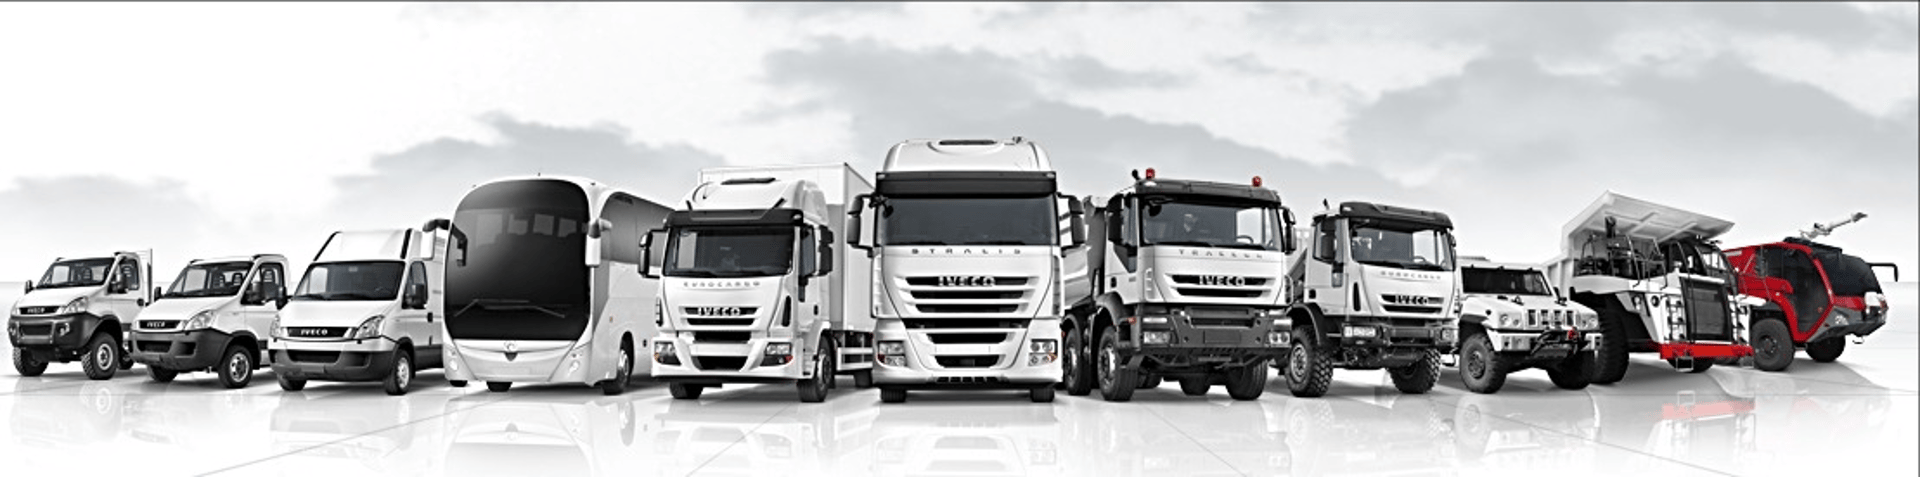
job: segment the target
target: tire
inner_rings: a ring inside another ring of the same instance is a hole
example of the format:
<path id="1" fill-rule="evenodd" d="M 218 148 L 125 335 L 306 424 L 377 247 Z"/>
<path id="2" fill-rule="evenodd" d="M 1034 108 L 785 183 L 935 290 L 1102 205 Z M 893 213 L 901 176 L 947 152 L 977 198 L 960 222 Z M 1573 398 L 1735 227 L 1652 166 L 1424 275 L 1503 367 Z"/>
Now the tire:
<path id="1" fill-rule="evenodd" d="M 14 368 L 22 377 L 33 377 L 42 375 L 48 367 L 48 362 L 36 359 L 32 353 L 15 347 L 12 351 L 12 357 Z"/>
<path id="2" fill-rule="evenodd" d="M 1789 368 L 1794 359 L 1794 346 L 1785 322 L 1778 319 L 1767 319 L 1753 325 L 1750 343 L 1753 349 L 1755 367 L 1763 371 L 1775 372 L 1784 371 Z"/>
<path id="3" fill-rule="evenodd" d="M 1332 375 L 1331 352 L 1316 344 L 1310 328 L 1296 328 L 1293 334 L 1293 341 L 1284 368 L 1284 374 L 1291 394 L 1296 397 L 1310 398 L 1323 396 L 1329 389 Z"/>
<path id="4" fill-rule="evenodd" d="M 604 395 L 611 396 L 623 394 L 628 389 L 632 374 L 634 355 L 630 342 L 623 342 L 620 349 L 619 361 L 613 377 L 600 383 L 599 387 Z"/>
<path id="5" fill-rule="evenodd" d="M 853 373 L 855 385 L 856 389 L 867 389 L 873 387 L 873 380 L 871 368 L 866 370 L 860 370 Z"/>
<path id="6" fill-rule="evenodd" d="M 459 388 L 463 388 L 468 385 L 468 381 L 464 380 L 449 380 L 448 383 L 451 387 Z"/>
<path id="7" fill-rule="evenodd" d="M 1437 382 L 1440 369 L 1440 359 L 1438 350 L 1424 350 L 1414 363 L 1406 366 L 1388 369 L 1388 373 L 1396 389 L 1405 394 L 1423 394 L 1431 390 Z"/>
<path id="8" fill-rule="evenodd" d="M 1823 363 L 1831 363 L 1841 356 L 1845 349 L 1847 343 L 1844 337 L 1833 337 L 1822 340 L 1808 343 L 1806 349 L 1808 356 L 1816 362 Z"/>
<path id="9" fill-rule="evenodd" d="M 1497 393 L 1503 386 L 1509 370 L 1505 362 L 1494 349 L 1488 333 L 1483 331 L 1473 333 L 1463 340 L 1459 357 L 1458 371 L 1466 388 L 1474 393 L 1487 394 Z"/>
<path id="10" fill-rule="evenodd" d="M 169 383 L 174 381 L 179 373 L 178 371 L 150 365 L 147 368 L 147 373 L 150 380 L 159 383 Z"/>
<path id="11" fill-rule="evenodd" d="M 1691 360 L 1690 366 L 1681 367 L 1679 359 L 1671 359 L 1667 362 L 1676 369 L 1682 371 L 1692 374 L 1704 373 L 1710 369 L 1714 364 L 1716 360 L 1706 359 L 1697 359 Z"/>
<path id="12" fill-rule="evenodd" d="M 1600 314 L 1600 331 L 1602 335 L 1596 354 L 1595 370 L 1590 382 L 1600 384 L 1612 384 L 1623 379 L 1628 369 L 1627 328 L 1628 324 L 1627 313 L 1612 297 L 1607 297 L 1610 301 Z"/>
<path id="13" fill-rule="evenodd" d="M 671 395 L 674 399 L 685 400 L 698 400 L 705 388 L 702 386 L 685 383 L 669 383 L 668 387 Z"/>
<path id="14" fill-rule="evenodd" d="M 833 350 L 830 342 L 822 340 L 816 351 L 813 361 L 813 378 L 803 379 L 796 382 L 799 400 L 804 403 L 819 403 L 825 400 L 829 392 L 829 388 L 833 378 L 831 363 L 833 359 Z"/>
<path id="15" fill-rule="evenodd" d="M 883 387 L 881 390 L 881 399 L 883 403 L 903 403 L 907 400 L 908 390 L 901 388 L 887 388 Z"/>
<path id="16" fill-rule="evenodd" d="M 1564 360 L 1556 365 L 1546 369 L 1552 382 L 1561 389 L 1574 390 L 1584 389 L 1590 384 L 1596 360 L 1594 353 L 1579 353 Z"/>
<path id="17" fill-rule="evenodd" d="M 1226 388 L 1230 397 L 1235 400 L 1245 401 L 1258 399 L 1264 392 L 1268 379 L 1268 371 L 1265 365 L 1250 365 L 1226 370 Z M 1185 387 L 1184 381 L 1181 386 Z"/>
<path id="18" fill-rule="evenodd" d="M 512 386 L 513 382 L 486 382 L 487 389 L 491 392 L 507 392 Z"/>
<path id="19" fill-rule="evenodd" d="M 117 339 L 106 334 L 96 334 L 89 341 L 84 350 L 81 360 L 84 373 L 90 380 L 107 380 L 112 378 L 118 370 L 122 350 Z"/>
<path id="20" fill-rule="evenodd" d="M 405 395 L 408 391 L 414 376 L 415 369 L 413 363 L 411 353 L 404 350 L 396 350 L 394 365 L 386 377 L 382 381 L 383 387 L 387 395 L 396 396 Z"/>
<path id="21" fill-rule="evenodd" d="M 1051 385 L 1032 388 L 1029 393 L 1030 400 L 1035 403 L 1050 403 L 1054 401 L 1056 394 L 1054 387 Z"/>
<path id="22" fill-rule="evenodd" d="M 1211 386 L 1208 377 L 1203 376 L 1193 377 L 1180 378 L 1178 381 L 1182 393 L 1188 396 L 1205 396 L 1209 391 Z"/>
<path id="23" fill-rule="evenodd" d="M 256 364 L 253 352 L 246 347 L 230 345 L 223 352 L 221 361 L 216 366 L 215 373 L 218 380 L 225 388 L 232 389 L 243 388 L 250 384 Z"/>
<path id="24" fill-rule="evenodd" d="M 1146 375 L 1138 379 L 1137 389 L 1153 389 L 1158 387 L 1164 383 L 1164 379 L 1158 375 Z"/>
<path id="25" fill-rule="evenodd" d="M 1122 402 L 1129 401 L 1138 386 L 1138 369 L 1124 367 L 1119 361 L 1120 357 L 1118 347 L 1117 328 L 1106 328 L 1100 335 L 1099 348 L 1095 354 L 1096 373 L 1103 399 L 1110 402 Z"/>
<path id="26" fill-rule="evenodd" d="M 1087 357 L 1085 332 L 1080 328 L 1075 328 L 1068 332 L 1064 342 L 1065 350 L 1063 357 L 1063 377 L 1062 382 L 1067 393 L 1072 396 L 1085 396 L 1091 393 L 1094 386 L 1093 368 Z"/>
<path id="27" fill-rule="evenodd" d="M 307 380 L 303 379 L 277 375 L 276 380 L 283 391 L 292 392 L 302 391 L 307 384 Z"/>

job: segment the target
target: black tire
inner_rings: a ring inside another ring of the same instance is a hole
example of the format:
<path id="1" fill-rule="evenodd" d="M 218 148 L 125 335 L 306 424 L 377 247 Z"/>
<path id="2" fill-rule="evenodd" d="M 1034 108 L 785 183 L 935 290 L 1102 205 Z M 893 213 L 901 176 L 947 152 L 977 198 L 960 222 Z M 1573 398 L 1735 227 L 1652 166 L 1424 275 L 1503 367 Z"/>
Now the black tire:
<path id="1" fill-rule="evenodd" d="M 1235 400 L 1245 401 L 1258 399 L 1264 392 L 1268 379 L 1268 368 L 1263 365 L 1249 365 L 1225 370 L 1226 376 L 1226 388 L 1230 397 Z"/>
<path id="2" fill-rule="evenodd" d="M 907 400 L 908 390 L 901 388 L 892 388 L 882 387 L 880 396 L 883 403 L 903 403 Z"/>
<path id="3" fill-rule="evenodd" d="M 685 400 L 698 400 L 705 388 L 703 386 L 685 383 L 669 383 L 668 387 L 670 394 L 674 399 Z"/>
<path id="4" fill-rule="evenodd" d="M 1590 385 L 1596 359 L 1594 353 L 1579 353 L 1565 359 L 1561 362 L 1546 369 L 1552 382 L 1561 389 L 1574 390 L 1584 389 Z"/>
<path id="5" fill-rule="evenodd" d="M 1755 367 L 1763 371 L 1775 372 L 1784 371 L 1789 368 L 1794 359 L 1794 345 L 1788 329 L 1784 321 L 1777 319 L 1763 319 L 1753 326 L 1751 340 Z"/>
<path id="6" fill-rule="evenodd" d="M 1388 373 L 1396 389 L 1405 394 L 1423 394 L 1431 390 L 1437 382 L 1440 372 L 1440 359 L 1438 350 L 1424 350 L 1416 361 L 1409 365 L 1389 369 Z"/>
<path id="7" fill-rule="evenodd" d="M 151 381 L 159 383 L 169 383 L 174 381 L 178 375 L 179 371 L 157 367 L 158 366 L 150 365 L 147 368 L 147 375 Z"/>
<path id="8" fill-rule="evenodd" d="M 459 388 L 463 388 L 468 385 L 468 381 L 464 380 L 449 380 L 448 383 L 451 387 Z"/>
<path id="9" fill-rule="evenodd" d="M 12 348 L 12 357 L 14 368 L 22 377 L 33 377 L 42 375 L 48 367 L 48 362 L 43 360 L 36 359 L 32 353 L 18 348 Z"/>
<path id="10" fill-rule="evenodd" d="M 1091 393 L 1094 386 L 1093 368 L 1091 363 L 1086 359 L 1088 355 L 1085 333 L 1080 327 L 1070 330 L 1064 340 L 1063 367 L 1063 384 L 1067 393 L 1072 396 L 1085 396 Z"/>
<path id="11" fill-rule="evenodd" d="M 853 372 L 855 387 L 858 389 L 867 389 L 873 387 L 873 378 L 871 369 L 861 370 Z"/>
<path id="12" fill-rule="evenodd" d="M 1117 333 L 1117 328 L 1107 328 L 1101 332 L 1098 349 L 1095 354 L 1096 374 L 1102 396 L 1108 402 L 1124 402 L 1130 400 L 1138 385 L 1138 370 L 1126 367 L 1120 362 Z"/>
<path id="13" fill-rule="evenodd" d="M 1807 355 L 1816 362 L 1823 363 L 1830 363 L 1836 361 L 1843 353 L 1847 343 L 1844 337 L 1833 337 L 1806 344 Z"/>
<path id="14" fill-rule="evenodd" d="M 1158 375 L 1145 375 L 1138 379 L 1137 389 L 1153 389 L 1158 387 L 1164 383 L 1164 379 Z"/>
<path id="15" fill-rule="evenodd" d="M 81 361 L 84 373 L 90 380 L 109 380 L 118 372 L 122 349 L 119 344 L 119 340 L 107 334 L 102 333 L 94 335 L 83 350 Z"/>
<path id="16" fill-rule="evenodd" d="M 491 392 L 507 392 L 512 386 L 513 382 L 486 382 L 487 389 Z"/>
<path id="17" fill-rule="evenodd" d="M 303 390 L 307 384 L 307 380 L 298 378 L 276 375 L 276 380 L 282 390 L 289 392 L 295 392 Z"/>
<path id="18" fill-rule="evenodd" d="M 386 394 L 393 396 L 405 395 L 409 389 L 415 373 L 412 356 L 410 352 L 401 349 L 394 351 L 395 355 L 394 365 L 390 371 L 382 380 L 383 388 Z"/>
<path id="19" fill-rule="evenodd" d="M 1482 331 L 1472 333 L 1463 340 L 1459 356 L 1458 370 L 1465 388 L 1473 392 L 1483 394 L 1497 393 L 1503 386 L 1509 370 L 1505 362 L 1494 349 L 1488 333 Z"/>
<path id="20" fill-rule="evenodd" d="M 1035 403 L 1050 403 L 1054 401 L 1056 394 L 1054 387 L 1050 385 L 1032 388 L 1029 393 L 1030 400 Z"/>
<path id="21" fill-rule="evenodd" d="M 1291 348 L 1283 370 L 1290 392 L 1293 396 L 1307 398 L 1323 396 L 1329 389 L 1332 375 L 1331 352 L 1316 344 L 1311 329 L 1303 327 L 1294 329 Z"/>
<path id="22" fill-rule="evenodd" d="M 1599 316 L 1601 337 L 1600 345 L 1597 349 L 1595 368 L 1591 382 L 1601 384 L 1610 384 L 1623 380 L 1628 368 L 1628 335 L 1627 331 L 1630 315 L 1613 297 L 1607 297 L 1609 303 L 1601 311 Z"/>
<path id="23" fill-rule="evenodd" d="M 1198 376 L 1194 377 L 1187 377 L 1178 379 L 1179 385 L 1182 392 L 1188 396 L 1205 396 L 1209 391 L 1211 386 L 1208 376 Z"/>
<path id="24" fill-rule="evenodd" d="M 221 361 L 216 365 L 215 372 L 216 377 L 223 386 L 229 389 L 236 389 L 245 387 L 250 384 L 256 364 L 253 352 L 246 347 L 231 345 L 223 352 Z"/>
<path id="25" fill-rule="evenodd" d="M 813 360 L 814 369 L 813 378 L 798 380 L 796 384 L 799 400 L 804 403 L 816 403 L 823 402 L 827 397 L 833 377 L 831 366 L 834 355 L 830 341 L 823 340 L 816 350 L 816 354 Z"/>
<path id="26" fill-rule="evenodd" d="M 600 383 L 599 387 L 604 395 L 611 396 L 623 394 L 628 389 L 631 379 L 634 357 L 631 342 L 623 342 L 619 351 L 620 355 L 614 377 Z"/>

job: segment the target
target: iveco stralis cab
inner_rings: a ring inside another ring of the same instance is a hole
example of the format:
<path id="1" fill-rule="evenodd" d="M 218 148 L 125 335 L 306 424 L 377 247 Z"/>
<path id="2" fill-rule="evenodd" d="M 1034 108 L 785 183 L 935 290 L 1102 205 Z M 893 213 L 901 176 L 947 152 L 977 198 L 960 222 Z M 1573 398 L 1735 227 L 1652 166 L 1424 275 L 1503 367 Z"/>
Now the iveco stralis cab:
<path id="1" fill-rule="evenodd" d="M 444 321 L 441 272 L 446 240 L 409 229 L 335 232 L 325 242 L 272 326 L 272 366 L 282 390 L 301 391 L 309 380 L 338 381 L 380 381 L 389 395 L 406 394 L 416 371 L 441 367 L 444 342 L 441 328 Z"/>
<path id="2" fill-rule="evenodd" d="M 1017 137 L 1010 140 L 911 140 L 895 145 L 888 154 L 874 194 L 856 198 L 848 239 L 874 257 L 871 289 L 877 341 L 874 380 L 885 402 L 904 402 L 910 387 L 973 387 L 1027 389 L 1035 402 L 1050 402 L 1062 374 L 1058 358 L 1064 307 L 1088 294 L 1081 204 L 1059 193 L 1051 164 L 1040 146 Z M 871 222 L 872 237 L 860 235 L 861 222 Z"/>
<path id="3" fill-rule="evenodd" d="M 697 399 L 703 389 L 727 382 L 796 382 L 801 402 L 823 401 L 837 374 L 853 374 L 857 384 L 871 384 L 873 319 L 865 305 L 871 292 L 857 285 L 866 283 L 872 267 L 864 254 L 846 254 L 846 244 L 837 240 L 846 222 L 845 205 L 851 197 L 873 191 L 868 182 L 844 164 L 704 169 L 700 184 L 667 219 L 660 295 L 656 300 L 660 332 L 651 338 L 654 362 L 651 376 L 667 383 L 674 398 Z M 655 246 L 648 234 L 649 257 Z"/>
<path id="4" fill-rule="evenodd" d="M 225 388 L 245 387 L 251 382 L 254 370 L 265 365 L 264 352 L 267 348 L 272 323 L 279 309 L 287 304 L 285 272 L 288 267 L 287 258 L 277 254 L 259 254 L 251 256 L 192 260 L 169 285 L 166 292 L 140 315 L 133 325 L 131 355 L 135 362 L 145 365 L 151 380 L 170 383 L 180 372 L 211 371 Z"/>
<path id="5" fill-rule="evenodd" d="M 133 366 L 123 347 L 126 329 L 159 292 L 151 287 L 151 250 L 134 252 L 117 252 L 110 256 L 72 259 L 57 259 L 44 273 L 38 284 L 27 282 L 27 293 L 16 301 L 11 309 L 8 331 L 15 369 L 23 376 L 39 376 L 51 362 L 81 361 L 86 377 L 97 380 L 111 379 L 117 371 Z"/>
<path id="6" fill-rule="evenodd" d="M 445 264 L 447 308 L 446 330 L 449 342 L 447 377 L 458 386 L 469 380 L 485 381 L 490 392 L 505 392 L 515 383 L 581 383 L 597 385 L 607 394 L 623 394 L 636 365 L 647 365 L 651 360 L 634 361 L 634 351 L 657 330 L 653 307 L 658 281 L 645 277 L 642 237 L 664 220 L 670 208 L 598 182 L 580 178 L 545 176 L 494 180 L 474 187 L 458 203 L 453 218 L 429 221 L 426 230 L 450 229 L 449 259 Z"/>

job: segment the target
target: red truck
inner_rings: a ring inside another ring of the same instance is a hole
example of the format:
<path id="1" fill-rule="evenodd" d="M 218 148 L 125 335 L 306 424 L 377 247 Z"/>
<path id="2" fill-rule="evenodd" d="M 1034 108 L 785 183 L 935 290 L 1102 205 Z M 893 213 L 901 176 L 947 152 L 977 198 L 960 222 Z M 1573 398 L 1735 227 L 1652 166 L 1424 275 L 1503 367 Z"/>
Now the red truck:
<path id="1" fill-rule="evenodd" d="M 1891 263 L 1869 263 L 1858 257 L 1842 253 L 1842 249 L 1798 237 L 1790 237 L 1778 242 L 1727 249 L 1723 252 L 1735 270 L 1740 293 L 1764 299 L 1767 303 L 1753 311 L 1750 342 L 1754 349 L 1755 367 L 1767 371 L 1783 371 L 1793 363 L 1795 349 L 1804 349 L 1815 362 L 1833 362 L 1843 353 L 1848 335 L 1866 337 L 1885 324 L 1889 304 L 1873 269 L 1883 267 L 1892 268 L 1897 282 L 1899 270 Z"/>

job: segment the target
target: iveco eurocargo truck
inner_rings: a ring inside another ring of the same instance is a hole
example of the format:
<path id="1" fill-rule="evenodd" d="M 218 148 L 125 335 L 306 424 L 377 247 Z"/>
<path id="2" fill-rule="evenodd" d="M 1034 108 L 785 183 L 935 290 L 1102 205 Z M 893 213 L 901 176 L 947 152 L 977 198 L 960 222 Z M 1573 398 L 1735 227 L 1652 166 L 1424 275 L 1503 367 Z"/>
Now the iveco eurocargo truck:
<path id="1" fill-rule="evenodd" d="M 15 370 L 22 376 L 40 376 L 51 362 L 80 362 L 88 379 L 103 380 L 112 378 L 118 370 L 130 369 L 133 364 L 123 345 L 130 325 L 158 294 L 157 287 L 151 287 L 151 250 L 118 252 L 100 257 L 56 259 L 43 274 L 37 285 L 31 281 L 26 284 L 27 292 L 11 307 L 8 331 Z"/>
<path id="2" fill-rule="evenodd" d="M 445 344 L 441 269 L 446 239 L 408 229 L 333 232 L 323 244 L 272 326 L 272 366 L 282 390 L 301 391 L 309 381 L 379 381 L 388 395 L 406 394 L 418 370 L 442 367 Z"/>

